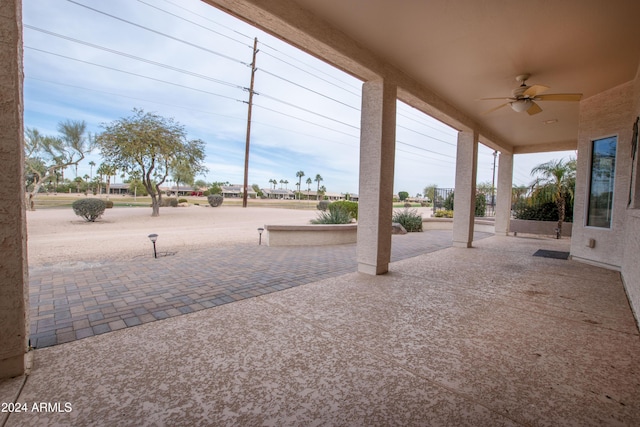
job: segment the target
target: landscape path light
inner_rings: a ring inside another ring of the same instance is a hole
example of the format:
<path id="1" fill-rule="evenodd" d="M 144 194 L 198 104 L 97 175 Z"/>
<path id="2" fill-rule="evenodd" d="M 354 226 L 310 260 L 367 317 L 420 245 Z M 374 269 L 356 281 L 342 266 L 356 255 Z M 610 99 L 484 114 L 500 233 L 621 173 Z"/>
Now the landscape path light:
<path id="1" fill-rule="evenodd" d="M 156 242 L 158 237 L 158 234 L 149 234 L 148 237 L 151 241 L 153 243 L 154 253 L 154 258 L 157 258 L 156 246 Z"/>
<path id="2" fill-rule="evenodd" d="M 259 245 L 261 245 L 261 240 L 262 234 L 264 230 L 263 226 L 258 228 L 259 236 Z"/>

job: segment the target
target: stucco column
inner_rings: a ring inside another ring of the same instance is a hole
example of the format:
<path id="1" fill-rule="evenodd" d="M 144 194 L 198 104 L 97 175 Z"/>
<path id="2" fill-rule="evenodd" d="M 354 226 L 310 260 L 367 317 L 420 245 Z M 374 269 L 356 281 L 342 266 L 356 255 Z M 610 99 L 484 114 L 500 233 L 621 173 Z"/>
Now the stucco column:
<path id="1" fill-rule="evenodd" d="M 374 275 L 387 273 L 391 252 L 391 228 L 393 205 L 393 191 L 395 144 L 397 87 L 381 80 L 364 82 L 362 94 L 359 187 L 359 201 L 357 239 L 358 272 Z"/>
<path id="2" fill-rule="evenodd" d="M 478 133 L 475 131 L 461 131 L 458 135 L 457 146 L 456 169 L 454 204 L 453 233 L 453 246 L 458 247 L 471 247 L 473 239 L 475 211 L 476 178 L 477 172 L 478 142 Z"/>
<path id="3" fill-rule="evenodd" d="M 27 347 L 27 307 L 28 289 L 26 255 L 26 227 L 24 207 L 23 138 L 23 118 L 22 86 L 23 80 L 22 53 L 22 7 L 21 0 L 1 0 L 0 5 L 0 33 L 2 37 L 0 44 L 0 244 L 2 255 L 0 259 L 0 379 L 21 375 L 24 371 L 24 357 Z"/>
<path id="4" fill-rule="evenodd" d="M 495 218 L 495 235 L 505 235 L 509 234 L 511 214 L 512 188 L 513 166 L 513 155 L 501 152 L 499 155 L 497 195 Z"/>

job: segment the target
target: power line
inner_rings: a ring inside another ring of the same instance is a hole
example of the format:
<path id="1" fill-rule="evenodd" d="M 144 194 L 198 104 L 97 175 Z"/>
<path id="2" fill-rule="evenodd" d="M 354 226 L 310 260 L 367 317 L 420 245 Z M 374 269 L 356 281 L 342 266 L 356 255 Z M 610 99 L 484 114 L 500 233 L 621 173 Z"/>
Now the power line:
<path id="1" fill-rule="evenodd" d="M 423 163 L 425 163 L 444 168 L 451 170 L 451 166 L 444 165 L 441 163 L 434 163 L 432 158 L 419 154 L 396 148 L 396 152 L 397 151 L 404 153 L 411 154 L 411 155 L 421 157 L 432 161 L 430 162 L 420 161 Z M 410 160 L 414 160 L 413 158 Z"/>
<path id="2" fill-rule="evenodd" d="M 30 76 L 26 76 L 26 80 L 34 80 L 56 85 L 100 93 L 106 94 L 119 97 L 156 104 L 174 107 L 196 112 L 214 115 L 226 118 L 240 120 L 244 120 L 244 118 L 235 117 L 212 112 L 179 105 L 170 103 L 163 102 L 125 95 L 117 93 L 95 89 L 80 86 L 57 82 Z"/>
<path id="3" fill-rule="evenodd" d="M 187 70 L 150 60 L 134 55 L 123 52 L 113 49 L 91 43 L 50 31 L 26 24 L 24 24 L 24 27 L 50 35 L 100 50 L 150 64 L 182 73 L 231 87 L 242 90 L 246 90 L 246 88 L 242 86 L 229 82 L 207 76 Z"/>
<path id="4" fill-rule="evenodd" d="M 291 103 L 275 97 L 271 96 L 261 92 L 260 95 L 264 98 L 270 99 L 283 104 L 306 112 L 326 119 L 334 122 L 339 123 L 348 127 L 359 130 L 359 127 L 339 120 L 319 113 L 305 108 Z"/>
<path id="5" fill-rule="evenodd" d="M 341 86 L 334 82 L 332 82 L 316 75 L 302 68 L 282 59 L 275 56 L 267 52 L 263 51 L 264 54 L 271 57 L 296 69 L 303 72 L 308 74 L 318 79 L 334 86 L 344 91 L 356 96 L 360 97 L 362 95 L 358 92 L 351 91 Z"/>
<path id="6" fill-rule="evenodd" d="M 186 70 L 149 60 L 140 57 L 115 50 L 56 33 L 26 24 L 25 27 L 38 31 L 101 50 L 158 66 L 201 78 L 238 89 L 248 90 L 242 86 L 216 79 Z M 182 87 L 231 99 L 233 98 L 194 88 L 135 73 L 130 72 L 107 66 L 77 59 L 47 51 L 31 47 L 25 46 L 31 49 L 73 60 L 132 75 Z M 299 106 L 270 95 L 260 94 L 264 97 L 324 118 L 357 129 L 357 127 L 347 123 Z M 354 109 L 355 108 L 330 97 L 326 97 Z M 292 84 L 302 87 L 287 79 L 283 79 Z M 276 75 L 263 69 L 268 74 L 275 76 Z M 312 91 L 312 92 L 320 94 L 319 92 Z"/>
<path id="7" fill-rule="evenodd" d="M 254 36 L 250 36 L 240 32 L 232 28 L 213 20 L 206 17 L 198 13 L 194 12 L 175 3 L 168 0 L 161 0 L 172 5 L 189 13 L 197 16 L 200 18 L 220 26 L 233 32 L 237 34 L 252 40 Z M 252 46 L 246 45 L 250 48 Z"/>
<path id="8" fill-rule="evenodd" d="M 70 37 L 29 25 L 25 25 L 25 27 L 84 45 L 144 62 L 201 78 L 238 89 L 247 90 L 242 86 L 216 79 L 186 70 L 142 58 L 138 56 L 125 53 Z M 27 48 L 100 67 L 132 75 L 205 93 L 241 102 L 243 101 L 226 96 L 150 77 L 106 66 L 61 55 L 27 46 Z M 356 129 L 360 129 L 358 127 L 318 113 L 269 95 L 263 94 L 264 97 L 321 117 Z M 266 73 L 296 86 L 309 90 L 314 93 L 324 96 L 329 99 L 359 111 L 358 109 L 331 97 L 326 96 L 318 92 L 305 87 L 290 80 L 281 77 L 266 70 L 261 70 Z M 446 157 L 455 158 L 455 157 L 413 145 L 398 140 L 399 144 L 406 145 L 419 150 Z M 142 28 L 149 29 L 144 27 L 80 4 L 71 0 L 67 0 L 70 2 L 104 14 Z M 452 145 L 446 141 L 427 135 L 407 127 L 399 126 L 401 128 L 415 132 L 426 137 Z M 155 6 L 150 5 L 140 0 L 137 1 L 155 8 Z M 198 25 L 200 25 L 192 22 L 185 19 L 185 21 Z M 290 116 L 299 120 L 303 120 L 297 117 Z M 179 18 L 179 16 L 166 12 Z M 327 129 L 335 131 L 336 130 L 325 127 Z M 241 61 L 235 61 L 243 64 Z M 281 114 L 285 113 L 277 112 Z"/>
<path id="9" fill-rule="evenodd" d="M 324 94 L 318 91 L 312 89 L 307 86 L 302 85 L 268 71 L 263 68 L 258 69 L 267 74 L 286 82 L 303 89 L 343 105 L 356 111 L 360 111 L 360 108 L 354 107 L 344 102 Z"/>
<path id="10" fill-rule="evenodd" d="M 281 55 L 294 60 L 317 72 L 321 73 L 339 82 L 341 85 L 336 84 L 306 70 L 290 63 L 268 52 L 263 51 L 263 53 L 275 59 L 336 87 L 354 95 L 359 97 L 360 93 L 346 90 L 343 86 L 349 86 L 357 89 L 357 87 L 344 81 L 339 79 L 332 75 L 299 59 L 287 54 L 276 48 L 261 41 L 261 45 L 274 51 Z M 218 31 L 209 28 L 170 12 L 166 10 L 148 3 L 142 0 L 136 0 L 139 2 L 189 23 L 229 39 L 246 47 L 251 49 L 251 46 L 243 42 Z M 162 0 L 165 2 L 207 21 L 208 21 L 248 39 L 254 38 L 235 29 L 208 18 L 168 0 Z"/>
<path id="11" fill-rule="evenodd" d="M 150 77 L 110 67 L 105 66 L 87 61 L 80 60 L 27 46 L 24 47 L 68 59 L 73 60 L 92 65 L 101 67 L 112 70 L 129 74 L 140 77 L 173 85 L 229 99 L 240 102 L 244 102 L 244 101 L 211 92 L 198 89 L 187 86 Z M 359 129 L 359 127 L 352 125 L 312 111 L 307 109 L 271 96 L 262 94 L 265 97 L 309 113 L 317 115 L 323 118 L 337 122 L 355 129 Z M 420 147 L 398 140 L 397 143 L 411 147 L 419 150 L 446 157 L 455 159 L 456 157 Z M 330 130 L 338 132 L 337 130 L 308 121 L 271 109 L 256 104 L 256 106 L 291 117 Z M 240 86 L 234 85 L 235 88 L 246 89 Z M 148 61 L 157 65 L 163 65 L 152 61 Z M 343 132 L 340 132 L 353 137 L 357 137 Z M 186 73 L 195 75 L 197 74 L 188 72 Z M 175 67 L 168 67 L 175 70 Z M 206 76 L 201 76 L 202 78 L 206 78 Z M 128 54 L 124 54 L 125 56 L 129 56 Z M 111 51 L 111 50 L 105 48 L 106 50 Z M 144 61 L 142 58 L 139 59 Z"/>
<path id="12" fill-rule="evenodd" d="M 457 145 L 455 144 L 433 136 L 425 134 L 414 129 L 409 128 L 405 126 L 399 125 L 396 127 L 401 128 L 415 133 L 428 138 L 431 139 L 444 143 L 448 145 L 456 147 Z"/>
<path id="13" fill-rule="evenodd" d="M 138 2 L 179 19 L 201 28 L 240 44 L 246 47 L 251 48 L 251 46 L 247 45 L 242 41 L 235 39 L 223 33 L 219 32 L 190 20 L 173 13 L 154 5 L 148 3 L 142 0 L 137 0 Z M 178 7 L 184 10 L 189 11 L 184 8 L 174 4 L 174 6 Z"/>
<path id="14" fill-rule="evenodd" d="M 254 103 L 254 106 L 269 111 L 288 117 L 310 124 L 318 127 L 338 133 L 354 138 L 359 138 L 359 136 L 346 133 L 347 132 L 340 131 L 314 122 L 286 113 Z"/>
<path id="15" fill-rule="evenodd" d="M 274 47 L 264 43 L 262 45 L 276 52 L 281 55 L 291 59 L 303 65 L 327 76 L 337 81 L 342 85 L 351 87 L 359 91 L 360 88 L 357 86 L 339 79 L 336 77 L 320 69 L 302 61 L 298 58 L 292 56 Z M 268 55 L 299 69 L 298 67 L 272 55 Z M 311 74 L 313 74 L 308 71 L 300 69 Z M 359 92 L 354 95 L 360 96 Z M 337 85 L 335 82 L 331 84 Z"/>
<path id="16" fill-rule="evenodd" d="M 99 10 L 72 0 L 66 0 L 69 2 L 85 8 L 128 24 L 145 30 L 162 36 L 187 45 L 207 52 L 246 66 L 250 66 L 248 64 L 224 54 L 187 41 L 170 35 L 141 25 L 105 12 Z"/>
<path id="17" fill-rule="evenodd" d="M 243 117 L 236 117 L 213 112 L 180 105 L 142 98 L 106 91 L 89 88 L 81 86 L 52 81 L 30 76 L 26 76 L 26 80 L 34 80 L 56 85 L 62 86 L 110 95 L 140 101 L 161 105 L 169 106 L 186 110 L 196 112 L 242 121 L 247 119 Z M 277 126 L 259 121 L 252 120 L 253 124 L 280 130 L 337 144 L 349 147 L 354 148 L 354 145 L 326 138 L 316 135 L 302 132 Z M 332 129 L 324 127 L 327 129 L 332 130 Z M 307 122 L 313 124 L 315 123 L 309 122 Z"/>
<path id="18" fill-rule="evenodd" d="M 454 156 L 449 155 L 430 150 L 425 148 L 416 146 L 408 143 L 397 140 L 396 143 L 399 144 L 407 146 L 423 151 L 449 158 L 456 159 L 456 157 Z M 447 163 L 451 163 L 454 164 L 456 163 L 447 161 Z"/>
<path id="19" fill-rule="evenodd" d="M 235 98 L 200 89 L 198 89 L 184 85 L 155 78 L 111 67 L 95 63 L 74 58 L 59 54 L 28 46 L 24 46 L 25 49 L 29 49 L 75 61 L 99 67 L 123 73 L 146 79 L 163 83 L 207 94 L 231 100 L 240 102 L 244 102 L 243 100 L 239 100 Z"/>

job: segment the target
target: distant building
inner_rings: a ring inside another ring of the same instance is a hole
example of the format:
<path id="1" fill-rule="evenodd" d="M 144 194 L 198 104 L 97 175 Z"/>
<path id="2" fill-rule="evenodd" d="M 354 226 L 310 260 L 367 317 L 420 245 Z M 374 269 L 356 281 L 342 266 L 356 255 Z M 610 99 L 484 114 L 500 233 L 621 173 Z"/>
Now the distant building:
<path id="1" fill-rule="evenodd" d="M 228 186 L 221 186 L 222 193 L 223 197 L 228 198 L 239 198 L 243 197 L 243 186 L 239 184 L 233 184 Z M 249 186 L 247 193 L 247 198 L 256 198 L 258 193 Z"/>
<path id="2" fill-rule="evenodd" d="M 292 190 L 284 189 L 267 189 L 263 188 L 261 190 L 265 197 L 269 199 L 281 199 L 288 200 L 294 198 L 294 193 Z"/>

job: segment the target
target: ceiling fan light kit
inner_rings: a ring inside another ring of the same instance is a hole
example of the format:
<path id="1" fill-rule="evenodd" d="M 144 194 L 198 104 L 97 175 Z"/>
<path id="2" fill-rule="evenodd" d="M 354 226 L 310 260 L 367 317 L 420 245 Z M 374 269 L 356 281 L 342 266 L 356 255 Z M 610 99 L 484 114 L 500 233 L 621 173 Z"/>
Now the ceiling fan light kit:
<path id="1" fill-rule="evenodd" d="M 510 105 L 513 110 L 517 112 L 522 112 L 527 110 L 532 106 L 533 102 L 529 99 L 522 99 L 511 102 L 510 101 Z"/>
<path id="2" fill-rule="evenodd" d="M 511 97 L 503 98 L 483 98 L 480 100 L 486 100 L 505 99 L 507 102 L 491 109 L 485 112 L 484 114 L 490 113 L 508 105 L 516 112 L 520 113 L 526 111 L 530 116 L 542 112 L 542 108 L 534 101 L 566 101 L 575 102 L 580 101 L 582 94 L 574 93 L 549 94 L 543 95 L 550 87 L 543 85 L 535 85 L 529 86 L 525 83 L 529 78 L 531 74 L 521 74 L 516 77 L 516 81 L 521 83 L 519 87 L 512 90 Z"/>

